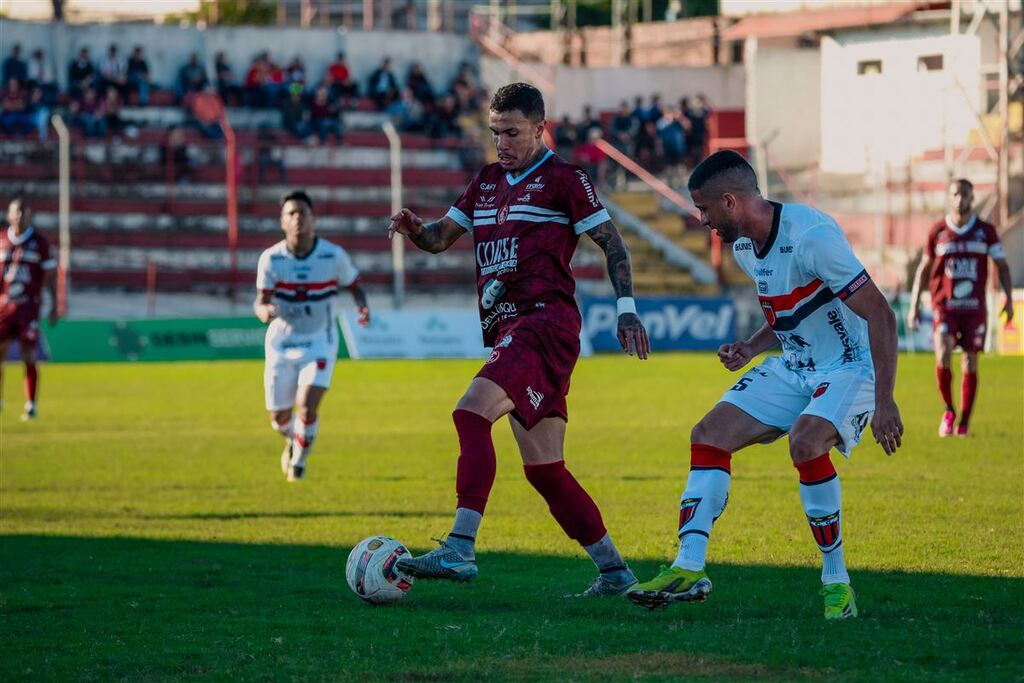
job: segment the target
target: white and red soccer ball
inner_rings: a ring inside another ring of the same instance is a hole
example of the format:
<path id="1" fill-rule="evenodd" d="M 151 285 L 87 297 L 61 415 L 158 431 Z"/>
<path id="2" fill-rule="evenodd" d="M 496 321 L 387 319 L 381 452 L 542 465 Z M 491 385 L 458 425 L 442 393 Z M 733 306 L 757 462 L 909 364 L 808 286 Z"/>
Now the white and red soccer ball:
<path id="1" fill-rule="evenodd" d="M 412 584 L 412 578 L 400 573 L 396 567 L 398 560 L 410 554 L 407 548 L 397 540 L 384 536 L 375 535 L 364 539 L 353 548 L 346 562 L 346 577 L 348 584 L 355 594 L 366 601 L 375 604 L 384 604 L 394 602 L 404 597 Z"/>

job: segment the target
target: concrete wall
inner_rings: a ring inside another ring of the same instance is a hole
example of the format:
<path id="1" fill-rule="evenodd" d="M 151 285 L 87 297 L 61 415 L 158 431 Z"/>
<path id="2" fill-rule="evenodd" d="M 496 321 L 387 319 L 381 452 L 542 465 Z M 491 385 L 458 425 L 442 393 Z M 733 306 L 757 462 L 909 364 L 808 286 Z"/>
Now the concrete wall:
<path id="1" fill-rule="evenodd" d="M 821 52 L 815 49 L 788 49 L 760 48 L 752 39 L 747 46 L 746 120 L 747 134 L 754 144 L 770 140 L 767 150 L 771 166 L 793 168 L 807 167 L 815 163 L 821 152 Z"/>
<path id="2" fill-rule="evenodd" d="M 883 169 L 886 163 L 904 165 L 909 158 L 926 150 L 943 148 L 947 139 L 957 147 L 966 143 L 971 130 L 978 125 L 970 107 L 980 109 L 980 40 L 975 36 L 945 36 L 864 40 L 852 37 L 844 44 L 826 36 L 821 42 L 821 102 L 822 170 L 835 173 L 861 173 L 871 169 Z M 918 56 L 943 54 L 944 62 L 942 71 L 918 71 Z M 865 60 L 882 60 L 882 73 L 858 75 L 858 63 Z M 963 85 L 967 99 L 956 86 L 957 81 Z"/>
<path id="3" fill-rule="evenodd" d="M 345 50 L 354 75 L 362 84 L 385 55 L 392 56 L 392 68 L 400 83 L 404 81 L 409 63 L 420 61 L 436 89 L 447 89 L 461 61 L 477 62 L 477 48 L 468 38 L 449 34 L 387 31 L 347 32 L 324 28 L 230 27 L 203 29 L 149 24 L 50 24 L 0 20 L 0 42 L 5 57 L 11 44 L 20 43 L 26 55 L 36 48 L 42 48 L 50 59 L 60 83 L 65 84 L 68 64 L 81 47 L 89 47 L 97 67 L 112 43 L 126 56 L 134 45 L 142 45 L 147 53 L 154 81 L 165 86 L 173 85 L 180 68 L 194 50 L 204 59 L 211 77 L 214 55 L 223 49 L 239 80 L 244 77 L 252 57 L 265 50 L 282 65 L 298 54 L 305 61 L 308 81 L 318 81 L 337 52 Z"/>

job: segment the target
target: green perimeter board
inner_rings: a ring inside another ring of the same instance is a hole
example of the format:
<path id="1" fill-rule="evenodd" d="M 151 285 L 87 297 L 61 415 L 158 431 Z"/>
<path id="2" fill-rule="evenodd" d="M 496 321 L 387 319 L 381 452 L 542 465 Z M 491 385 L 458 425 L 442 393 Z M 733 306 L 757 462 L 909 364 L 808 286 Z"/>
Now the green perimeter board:
<path id="1" fill-rule="evenodd" d="M 266 326 L 251 317 L 232 317 L 228 318 L 80 321 L 62 321 L 52 327 L 44 323 L 42 327 L 51 360 L 59 362 L 177 361 L 182 360 L 258 359 L 264 357 L 264 338 Z M 339 358 L 349 358 L 345 341 L 339 330 Z"/>

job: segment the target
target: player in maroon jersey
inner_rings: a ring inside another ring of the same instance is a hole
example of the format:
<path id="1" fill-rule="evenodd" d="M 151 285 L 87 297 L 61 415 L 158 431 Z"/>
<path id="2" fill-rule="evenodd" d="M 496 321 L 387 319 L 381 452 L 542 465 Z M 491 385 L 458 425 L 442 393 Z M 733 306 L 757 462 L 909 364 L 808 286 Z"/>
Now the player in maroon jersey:
<path id="1" fill-rule="evenodd" d="M 51 255 L 48 241 L 31 227 L 31 209 L 24 198 L 17 197 L 10 202 L 7 214 L 9 227 L 0 234 L 0 266 L 2 273 L 0 284 L 0 371 L 11 341 L 18 340 L 25 367 L 25 388 L 26 402 L 22 422 L 36 418 L 36 401 L 38 382 L 36 355 L 39 331 L 38 324 L 43 287 L 47 289 L 54 304 L 50 312 L 49 321 L 52 326 L 57 320 L 55 282 L 56 261 Z"/>
<path id="2" fill-rule="evenodd" d="M 606 254 L 609 276 L 619 299 L 618 337 L 625 352 L 646 360 L 651 346 L 634 306 L 629 252 L 585 172 L 553 154 L 542 141 L 545 116 L 543 98 L 537 89 L 523 82 L 500 87 L 491 102 L 489 118 L 499 162 L 483 167 L 443 219 L 426 224 L 408 208 L 392 216 L 388 236 L 405 235 L 419 248 L 436 254 L 447 249 L 463 234 L 471 231 L 475 248 L 480 317 L 485 344 L 494 350 L 456 406 L 453 417 L 460 444 L 456 483 L 458 501 L 453 528 L 439 548 L 422 556 L 398 561 L 399 569 L 416 577 L 468 581 L 476 576 L 475 540 L 495 474 L 496 460 L 490 429 L 495 421 L 507 414 L 523 460 L 526 477 L 546 501 L 552 514 L 566 534 L 584 546 L 601 573 L 584 594 L 590 596 L 620 595 L 636 582 L 608 535 L 596 504 L 565 467 L 563 451 L 570 377 L 580 350 L 581 317 L 574 298 L 575 282 L 569 265 L 581 234 L 586 233 Z"/>
<path id="3" fill-rule="evenodd" d="M 956 179 L 949 186 L 950 213 L 931 229 L 921 262 L 915 277 L 908 320 L 910 329 L 917 329 L 921 294 L 927 280 L 930 289 L 934 320 L 934 345 L 936 356 L 938 387 L 946 408 L 938 430 L 940 438 L 953 434 L 956 417 L 952 396 L 951 356 L 955 345 L 963 350 L 963 373 L 960 420 L 955 430 L 958 436 L 967 436 L 971 414 L 978 387 L 978 353 L 983 350 L 986 335 L 987 313 L 985 288 L 988 278 L 988 258 L 995 262 L 1005 299 L 1002 309 L 1008 324 L 1013 317 L 1011 274 L 995 226 L 979 219 L 972 207 L 974 198 L 972 184 L 967 179 Z"/>

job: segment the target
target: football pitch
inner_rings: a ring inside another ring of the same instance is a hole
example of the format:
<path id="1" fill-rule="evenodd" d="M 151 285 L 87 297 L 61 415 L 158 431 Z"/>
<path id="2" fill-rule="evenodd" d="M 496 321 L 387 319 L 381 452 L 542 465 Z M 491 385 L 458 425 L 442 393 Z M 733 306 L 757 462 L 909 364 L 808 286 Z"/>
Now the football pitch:
<path id="1" fill-rule="evenodd" d="M 403 601 L 383 608 L 364 604 L 349 591 L 342 572 L 349 547 L 372 533 L 392 535 L 420 553 L 450 527 L 457 445 L 449 414 L 479 364 L 471 361 L 342 362 L 327 396 L 307 481 L 288 485 L 279 471 L 280 439 L 271 432 L 262 402 L 262 365 L 255 362 L 43 366 L 39 421 L 19 424 L 21 367 L 5 366 L 5 409 L 0 419 L 0 675 L 4 680 L 210 680 L 587 681 L 651 680 L 1024 681 L 1024 364 L 1020 358 L 982 358 L 980 392 L 970 438 L 940 440 L 932 357 L 901 356 L 897 395 L 906 426 L 903 449 L 888 459 L 868 434 L 849 462 L 833 453 L 843 486 L 846 555 L 862 615 L 856 620 L 826 624 L 818 594 L 820 558 L 802 512 L 785 441 L 744 451 L 734 459 L 730 505 L 711 538 L 708 572 L 716 587 L 707 602 L 648 612 L 623 600 L 587 601 L 562 597 L 585 588 L 595 573 L 583 551 L 560 532 L 539 495 L 526 483 L 508 426 L 497 424 L 498 475 L 479 540 L 480 577 L 470 585 L 418 582 Z M 601 507 L 609 530 L 637 574 L 645 580 L 675 556 L 678 501 L 688 470 L 690 428 L 735 378 L 707 354 L 658 355 L 646 363 L 623 357 L 584 358 L 577 367 L 570 398 L 567 462 Z"/>

